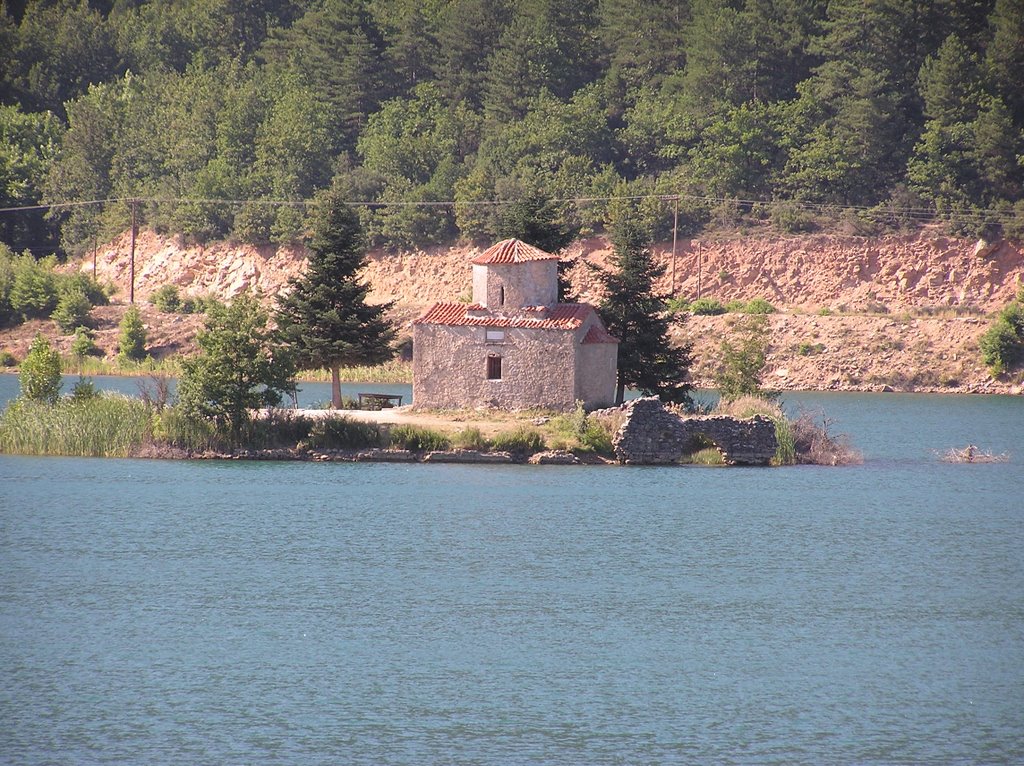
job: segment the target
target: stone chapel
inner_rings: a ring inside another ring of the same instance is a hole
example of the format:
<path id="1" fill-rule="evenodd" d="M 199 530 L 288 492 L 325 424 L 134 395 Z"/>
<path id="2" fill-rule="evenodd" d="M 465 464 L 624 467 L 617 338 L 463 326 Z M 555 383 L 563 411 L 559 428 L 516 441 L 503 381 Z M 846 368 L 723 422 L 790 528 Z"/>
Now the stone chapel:
<path id="1" fill-rule="evenodd" d="M 518 240 L 510 239 L 497 243 L 472 260 L 472 303 L 444 302 L 435 304 L 413 322 L 413 402 L 417 407 L 445 409 L 489 407 L 514 410 L 533 408 L 571 410 L 579 399 L 588 410 L 613 405 L 615 393 L 618 340 L 609 334 L 594 308 L 586 303 L 558 303 L 558 257 Z"/>

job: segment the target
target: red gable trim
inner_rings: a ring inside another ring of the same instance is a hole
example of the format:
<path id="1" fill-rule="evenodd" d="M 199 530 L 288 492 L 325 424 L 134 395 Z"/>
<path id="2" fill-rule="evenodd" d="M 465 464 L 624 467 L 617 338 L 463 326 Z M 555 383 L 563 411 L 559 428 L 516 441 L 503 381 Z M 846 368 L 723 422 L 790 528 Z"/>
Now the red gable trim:
<path id="1" fill-rule="evenodd" d="M 551 254 L 517 239 L 507 239 L 492 246 L 471 261 L 472 264 L 480 265 L 501 264 L 516 264 L 530 261 L 547 260 L 558 260 L 558 256 Z"/>
<path id="2" fill-rule="evenodd" d="M 594 325 L 589 329 L 582 342 L 584 344 L 619 343 L 618 339 L 610 334 L 600 326 Z"/>

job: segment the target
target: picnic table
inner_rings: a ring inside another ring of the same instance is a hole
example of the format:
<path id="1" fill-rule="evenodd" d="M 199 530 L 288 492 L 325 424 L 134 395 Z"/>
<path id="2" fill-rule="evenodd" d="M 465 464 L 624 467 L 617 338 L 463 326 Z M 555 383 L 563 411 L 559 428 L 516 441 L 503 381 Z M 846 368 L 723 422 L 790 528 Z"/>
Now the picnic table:
<path id="1" fill-rule="evenodd" d="M 358 393 L 359 408 L 367 410 L 379 410 L 402 405 L 402 395 L 376 393 Z"/>

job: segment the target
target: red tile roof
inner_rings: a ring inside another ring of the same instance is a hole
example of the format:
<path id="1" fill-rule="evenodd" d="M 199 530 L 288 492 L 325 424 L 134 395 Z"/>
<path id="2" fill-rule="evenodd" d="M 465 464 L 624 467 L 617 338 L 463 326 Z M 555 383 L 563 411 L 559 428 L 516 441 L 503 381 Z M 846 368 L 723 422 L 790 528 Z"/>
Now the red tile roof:
<path id="1" fill-rule="evenodd" d="M 481 308 L 461 303 L 437 303 L 415 321 L 414 324 L 436 324 L 452 326 L 472 326 L 569 330 L 579 329 L 594 310 L 589 304 L 558 304 L 549 307 L 541 306 L 520 308 L 519 313 L 506 315 L 488 312 L 482 315 L 473 315 L 469 311 L 480 312 Z"/>
<path id="2" fill-rule="evenodd" d="M 480 265 L 499 264 L 515 264 L 529 261 L 546 260 L 557 260 L 558 256 L 551 254 L 517 239 L 507 239 L 492 246 L 471 261 L 472 264 Z"/>

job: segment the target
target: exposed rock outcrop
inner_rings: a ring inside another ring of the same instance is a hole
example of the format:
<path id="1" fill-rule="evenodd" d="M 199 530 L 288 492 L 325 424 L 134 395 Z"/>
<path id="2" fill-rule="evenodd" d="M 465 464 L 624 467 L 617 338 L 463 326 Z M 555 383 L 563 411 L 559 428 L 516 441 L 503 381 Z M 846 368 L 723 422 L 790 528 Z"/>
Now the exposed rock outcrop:
<path id="1" fill-rule="evenodd" d="M 613 440 L 615 452 L 620 461 L 627 464 L 653 465 L 678 463 L 681 458 L 699 449 L 702 437 L 714 443 L 729 465 L 767 465 L 779 448 L 774 423 L 763 416 L 741 419 L 726 416 L 684 417 L 668 411 L 656 397 L 635 399 L 626 405 L 626 418 Z"/>

